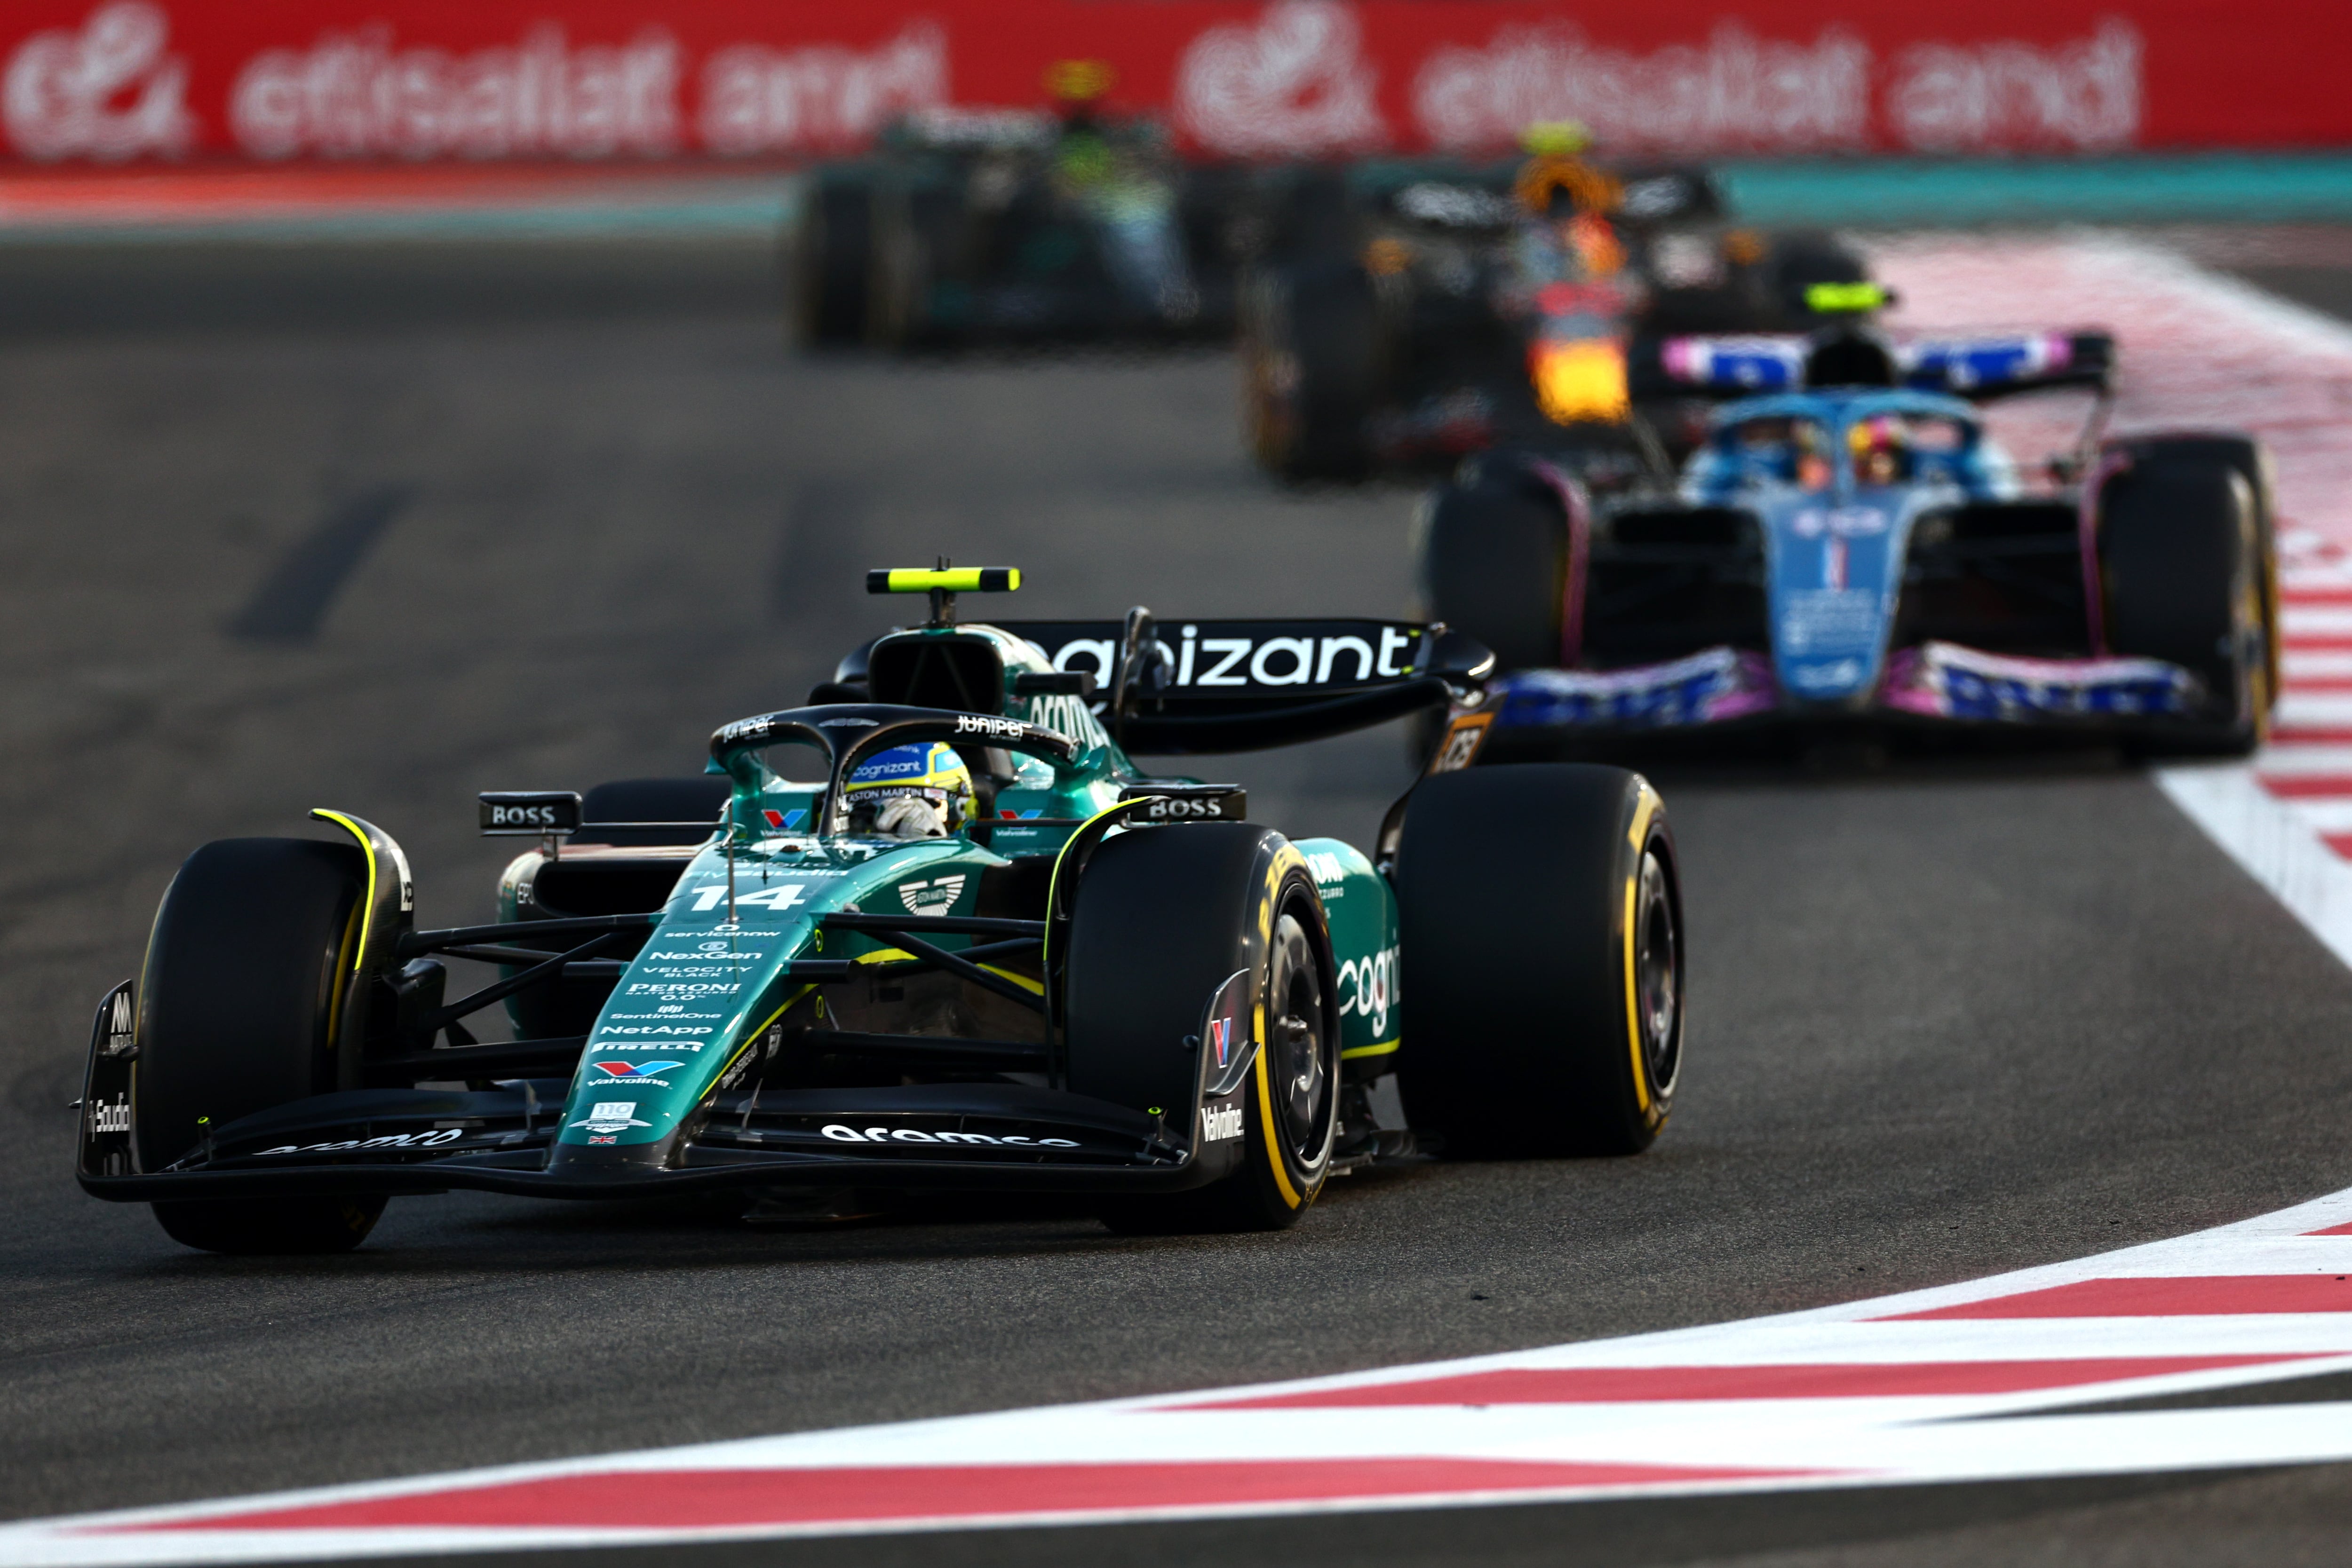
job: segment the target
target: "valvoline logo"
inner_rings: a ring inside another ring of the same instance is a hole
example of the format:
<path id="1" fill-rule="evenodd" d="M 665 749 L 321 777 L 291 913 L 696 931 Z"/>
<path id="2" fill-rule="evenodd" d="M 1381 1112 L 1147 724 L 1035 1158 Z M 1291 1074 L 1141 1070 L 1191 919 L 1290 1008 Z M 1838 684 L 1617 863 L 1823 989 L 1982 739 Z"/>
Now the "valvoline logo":
<path id="1" fill-rule="evenodd" d="M 669 1061 L 635 1063 L 615 1061 L 591 1063 L 599 1071 L 613 1079 L 637 1080 L 654 1078 L 665 1070 L 684 1065 L 681 1061 Z"/>

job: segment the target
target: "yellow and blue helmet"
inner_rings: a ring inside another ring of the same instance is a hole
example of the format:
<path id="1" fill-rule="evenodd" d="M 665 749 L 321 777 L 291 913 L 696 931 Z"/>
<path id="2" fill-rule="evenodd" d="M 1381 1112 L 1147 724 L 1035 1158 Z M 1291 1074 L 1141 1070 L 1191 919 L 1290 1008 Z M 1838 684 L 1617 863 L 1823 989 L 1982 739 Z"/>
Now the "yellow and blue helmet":
<path id="1" fill-rule="evenodd" d="M 904 838 L 944 837 L 961 831 L 973 821 L 977 808 L 971 773 L 953 747 L 943 741 L 890 747 L 866 758 L 848 777 L 844 789 L 853 835 Z"/>

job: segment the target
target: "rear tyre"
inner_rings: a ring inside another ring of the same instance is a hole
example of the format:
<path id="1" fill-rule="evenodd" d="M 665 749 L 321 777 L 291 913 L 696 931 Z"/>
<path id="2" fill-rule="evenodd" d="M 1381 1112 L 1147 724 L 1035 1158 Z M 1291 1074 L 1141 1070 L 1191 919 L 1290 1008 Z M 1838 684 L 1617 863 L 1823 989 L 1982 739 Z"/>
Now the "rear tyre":
<path id="1" fill-rule="evenodd" d="M 807 193 L 789 250 L 788 302 L 801 342 L 806 346 L 836 347 L 858 343 L 866 335 L 872 245 L 872 201 L 866 184 L 818 181 Z"/>
<path id="2" fill-rule="evenodd" d="M 937 189 L 894 186 L 875 193 L 871 199 L 872 226 L 866 323 L 869 341 L 881 348 L 901 351 L 952 347 L 967 324 L 942 318 L 934 307 L 943 296 L 942 285 L 952 280 L 952 264 L 961 214 L 952 193 Z"/>
<path id="3" fill-rule="evenodd" d="M 1493 651 L 1503 670 L 1557 667 L 1563 662 L 1564 597 L 1569 554 L 1569 528 L 1560 503 L 1534 476 L 1494 459 L 1477 463 L 1468 483 L 1453 482 L 1434 491 L 1427 501 L 1420 545 L 1419 576 L 1429 616 L 1469 635 Z"/>
<path id="4" fill-rule="evenodd" d="M 207 1132 L 257 1112 L 340 1088 L 336 1039 L 345 979 L 356 956 L 366 873 L 364 859 L 355 846 L 305 840 L 247 839 L 214 841 L 188 858 L 167 890 L 153 927 L 142 981 L 133 1128 L 142 1170 L 159 1171 L 198 1149 Z M 383 1207 L 383 1197 L 320 1199 L 270 1197 L 154 1205 L 165 1232 L 193 1248 L 228 1252 L 338 1251 L 357 1245 Z"/>
<path id="5" fill-rule="evenodd" d="M 1106 840 L 1086 869 L 1075 905 L 1066 996 L 1071 1090 L 1186 1123 L 1197 1121 L 1202 1061 L 1196 1038 L 1211 997 L 1237 971 L 1253 975 L 1268 1036 L 1246 1092 L 1239 1169 L 1202 1189 L 1108 1204 L 1103 1218 L 1115 1230 L 1159 1234 L 1287 1228 L 1298 1221 L 1325 1182 L 1339 1122 L 1339 1019 L 1336 974 L 1320 904 L 1305 862 L 1278 833 L 1242 822 L 1140 829 Z"/>
<path id="6" fill-rule="evenodd" d="M 2098 550 L 2106 643 L 2115 654 L 2161 659 L 2191 670 L 2208 689 L 2205 706 L 2190 722 L 2150 731 L 2142 747 L 2152 753 L 2244 756 L 2260 743 L 2273 702 L 2276 652 L 2274 563 L 2265 552 L 2257 493 L 2243 469 L 2216 454 L 2158 441 L 2133 454 L 2129 465 L 2108 478 L 2099 491 Z"/>
<path id="7" fill-rule="evenodd" d="M 1403 1056 L 1399 1081 L 1413 1126 L 1439 1134 L 1448 1155 L 1489 1157 L 1634 1154 L 1650 1145 L 1666 1123 L 1680 1074 L 1683 1030 L 1684 952 L 1676 859 L 1662 800 L 1637 774 L 1593 764 L 1541 764 L 1463 770 L 1424 779 L 1408 804 L 1394 878 L 1401 911 Z"/>
<path id="8" fill-rule="evenodd" d="M 1307 263 L 1270 271 L 1253 283 L 1242 342 L 1247 437 L 1259 464 L 1279 477 L 1292 482 L 1361 479 L 1372 468 L 1369 425 L 1378 397 L 1382 352 L 1381 315 L 1371 277 L 1353 263 Z"/>

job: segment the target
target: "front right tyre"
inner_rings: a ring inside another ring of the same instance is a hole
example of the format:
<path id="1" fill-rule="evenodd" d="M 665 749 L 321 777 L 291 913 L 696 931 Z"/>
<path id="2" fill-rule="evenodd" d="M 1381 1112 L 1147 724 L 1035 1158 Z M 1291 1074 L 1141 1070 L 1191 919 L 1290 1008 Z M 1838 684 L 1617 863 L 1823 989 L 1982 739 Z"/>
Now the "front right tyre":
<path id="1" fill-rule="evenodd" d="M 156 1172 L 200 1150 L 211 1131 L 254 1113 L 339 1088 L 336 1043 L 344 984 L 357 951 L 366 882 L 365 859 L 355 846 L 308 840 L 242 839 L 208 842 L 186 860 L 165 894 L 152 929 L 141 984 L 132 1130 L 142 1170 Z M 382 1196 L 341 1197 L 255 1197 L 155 1203 L 153 1212 L 166 1233 L 191 1248 L 228 1253 L 316 1253 L 346 1250 L 362 1240 L 385 1205 Z"/>

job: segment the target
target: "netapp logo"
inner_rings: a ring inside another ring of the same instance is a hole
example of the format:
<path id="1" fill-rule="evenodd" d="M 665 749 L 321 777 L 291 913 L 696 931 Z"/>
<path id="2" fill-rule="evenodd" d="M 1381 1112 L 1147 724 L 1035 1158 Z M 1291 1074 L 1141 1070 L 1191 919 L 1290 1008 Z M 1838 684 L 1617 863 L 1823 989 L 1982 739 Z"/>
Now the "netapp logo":
<path id="1" fill-rule="evenodd" d="M 1034 1138 L 1015 1134 L 998 1136 L 961 1132 L 926 1133 L 918 1129 L 870 1127 L 861 1131 L 845 1124 L 836 1124 L 824 1125 L 820 1131 L 829 1141 L 862 1143 L 906 1143 L 1074 1148 L 1080 1146 L 1076 1141 L 1053 1137 Z"/>

